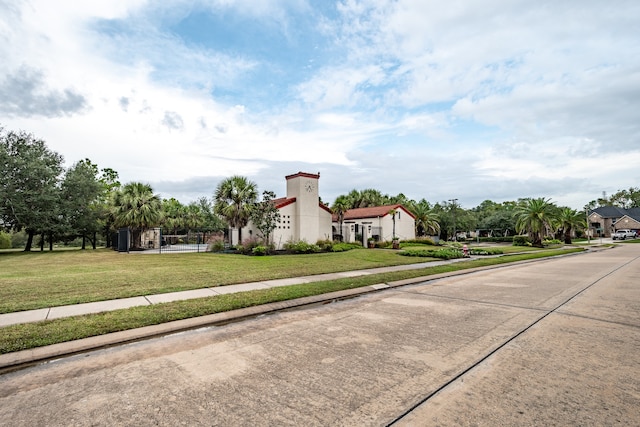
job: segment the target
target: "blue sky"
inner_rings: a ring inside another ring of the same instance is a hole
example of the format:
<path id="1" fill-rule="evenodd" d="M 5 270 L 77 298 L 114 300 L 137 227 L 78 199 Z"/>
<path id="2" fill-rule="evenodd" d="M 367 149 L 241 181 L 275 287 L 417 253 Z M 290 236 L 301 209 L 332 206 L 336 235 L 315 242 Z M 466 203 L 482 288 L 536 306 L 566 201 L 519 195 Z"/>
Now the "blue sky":
<path id="1" fill-rule="evenodd" d="M 354 189 L 376 188 L 384 193 L 437 202 L 455 198 L 467 209 L 487 199 L 498 202 L 526 197 L 548 197 L 558 204 L 579 208 L 606 193 L 640 185 L 640 53 L 640 3 L 633 1 L 551 1 L 489 0 L 480 3 L 457 0 L 349 0 L 314 2 L 306 0 L 227 0 L 191 1 L 97 0 L 89 2 L 33 0 L 0 2 L 0 127 L 32 132 L 65 158 L 68 166 L 84 158 L 118 171 L 123 182 L 149 182 L 162 197 L 175 197 L 186 203 L 202 196 L 210 197 L 219 181 L 234 174 L 249 176 L 262 189 L 285 195 L 285 176 L 300 171 L 321 172 L 320 195 L 326 203 Z"/>

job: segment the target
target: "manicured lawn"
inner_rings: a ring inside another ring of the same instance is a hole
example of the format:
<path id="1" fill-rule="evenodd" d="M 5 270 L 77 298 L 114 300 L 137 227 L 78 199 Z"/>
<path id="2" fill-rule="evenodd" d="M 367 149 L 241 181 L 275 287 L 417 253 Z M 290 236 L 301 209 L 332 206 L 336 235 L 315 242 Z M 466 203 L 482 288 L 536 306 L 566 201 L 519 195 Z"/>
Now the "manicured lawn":
<path id="1" fill-rule="evenodd" d="M 502 264 L 576 252 L 583 249 L 552 249 L 520 254 L 516 254 L 495 258 L 483 258 L 462 262 L 413 270 L 362 276 L 351 278 L 289 286 L 190 300 L 127 309 L 104 313 L 10 326 L 0 329 L 0 354 L 22 350 L 104 334 L 188 318 L 221 312 L 273 302 L 286 300 L 393 281 L 485 266 Z M 385 251 L 369 251 L 364 249 L 355 251 L 349 258 L 387 256 L 372 253 Z M 313 258 L 325 259 L 322 255 L 307 255 L 297 262 L 307 261 L 313 264 Z M 346 258 L 328 257 L 334 261 Z M 397 258 L 403 258 L 394 253 L 390 253 Z M 328 255 L 345 255 L 341 253 Z M 254 258 L 241 258 L 247 260 Z"/>
<path id="2" fill-rule="evenodd" d="M 0 313 L 4 313 L 63 305 L 219 286 L 233 284 L 327 273 L 424 262 L 429 259 L 413 259 L 400 256 L 394 250 L 372 250 L 360 249 L 337 253 L 256 257 L 228 254 L 196 253 L 168 254 L 120 254 L 111 250 L 103 250 L 36 252 L 29 253 L 15 252 L 0 252 Z"/>

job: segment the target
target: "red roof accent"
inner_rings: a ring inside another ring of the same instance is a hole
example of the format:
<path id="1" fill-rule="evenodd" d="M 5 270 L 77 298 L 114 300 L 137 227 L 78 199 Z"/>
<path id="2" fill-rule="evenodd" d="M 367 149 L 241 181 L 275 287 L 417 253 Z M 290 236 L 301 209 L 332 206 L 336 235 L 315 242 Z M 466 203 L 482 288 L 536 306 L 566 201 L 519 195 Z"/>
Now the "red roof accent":
<path id="1" fill-rule="evenodd" d="M 413 214 L 402 205 L 400 203 L 395 205 L 391 205 L 371 207 L 352 209 L 349 210 L 344 213 L 344 220 L 360 219 L 365 218 L 372 218 L 383 217 L 389 214 L 389 211 L 394 209 L 396 210 L 400 209 L 415 219 L 415 215 Z M 333 216 L 333 222 L 338 221 L 338 217 L 335 213 Z"/>
<path id="2" fill-rule="evenodd" d="M 297 198 L 289 198 L 283 197 L 281 198 L 273 199 L 273 202 L 276 208 L 279 209 L 284 207 L 295 202 Z"/>
<path id="3" fill-rule="evenodd" d="M 285 176 L 286 180 L 288 180 L 297 177 L 304 177 L 318 179 L 320 178 L 320 174 L 314 174 L 303 172 L 300 171 L 300 172 L 291 175 Z"/>
<path id="4" fill-rule="evenodd" d="M 323 209 L 331 214 L 332 214 L 332 212 L 330 208 L 322 203 L 319 203 L 319 207 Z"/>
<path id="5" fill-rule="evenodd" d="M 272 201 L 277 209 L 280 209 L 295 202 L 296 202 L 296 198 L 292 198 L 280 197 L 282 198 L 273 199 Z M 331 209 L 327 206 L 322 203 L 319 203 L 319 207 L 326 211 L 330 213 L 332 213 Z"/>

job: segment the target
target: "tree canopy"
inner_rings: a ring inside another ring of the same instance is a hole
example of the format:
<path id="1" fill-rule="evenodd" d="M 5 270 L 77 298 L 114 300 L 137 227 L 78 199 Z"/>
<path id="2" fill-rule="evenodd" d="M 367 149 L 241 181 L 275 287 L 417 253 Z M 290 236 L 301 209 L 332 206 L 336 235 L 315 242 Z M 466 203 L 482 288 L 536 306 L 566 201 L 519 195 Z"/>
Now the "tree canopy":
<path id="1" fill-rule="evenodd" d="M 129 227 L 132 231 L 132 244 L 134 248 L 141 248 L 141 233 L 149 228 L 157 226 L 161 223 L 162 217 L 162 210 L 160 198 L 154 194 L 150 185 L 137 182 L 133 182 L 127 184 L 115 194 L 114 201 L 114 223 L 115 227 Z"/>
<path id="2" fill-rule="evenodd" d="M 241 229 L 247 225 L 250 218 L 251 210 L 257 201 L 257 185 L 245 177 L 236 175 L 225 179 L 218 184 L 214 194 L 214 212 L 226 219 L 230 226 L 238 229 L 238 235 L 239 243 L 242 243 Z"/>
<path id="3" fill-rule="evenodd" d="M 262 197 L 262 201 L 256 203 L 250 214 L 250 219 L 260 234 L 264 242 L 264 244 L 269 245 L 270 241 L 270 236 L 277 226 L 277 224 L 280 219 L 280 213 L 273 201 L 275 198 L 275 193 L 271 191 L 264 191 Z"/>
<path id="4" fill-rule="evenodd" d="M 16 132 L 11 131 L 0 133 L 0 187 L 0 221 L 5 229 L 21 230 L 25 229 L 29 236 L 25 249 L 30 252 L 34 234 L 50 232 L 58 219 L 59 210 L 59 202 L 58 181 L 63 170 L 62 163 L 63 159 L 61 155 L 48 149 L 44 141 L 26 132 Z"/>

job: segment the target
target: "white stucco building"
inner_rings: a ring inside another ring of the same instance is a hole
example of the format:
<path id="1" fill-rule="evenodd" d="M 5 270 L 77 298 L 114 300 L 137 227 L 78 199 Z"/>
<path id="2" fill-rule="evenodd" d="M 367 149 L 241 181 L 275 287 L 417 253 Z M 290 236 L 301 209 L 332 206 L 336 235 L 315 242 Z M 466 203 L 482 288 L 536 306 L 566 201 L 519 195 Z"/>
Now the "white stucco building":
<path id="1" fill-rule="evenodd" d="M 286 176 L 286 197 L 275 199 L 274 202 L 280 214 L 280 220 L 270 239 L 277 249 L 281 249 L 285 243 L 290 242 L 305 241 L 309 243 L 315 243 L 319 240 L 332 239 L 332 219 L 331 210 L 320 202 L 319 193 L 319 184 L 320 174 L 314 174 L 303 172 Z M 243 239 L 252 236 L 258 236 L 258 232 L 250 222 L 242 231 Z"/>
<path id="2" fill-rule="evenodd" d="M 381 206 L 355 209 L 351 209 L 345 212 L 342 224 L 342 230 L 340 230 L 340 223 L 337 215 L 333 215 L 333 231 L 334 235 L 342 235 L 343 242 L 366 242 L 371 236 L 377 241 L 389 241 L 393 239 L 394 219 L 390 212 L 395 210 L 395 236 L 402 240 L 415 239 L 415 217 L 410 211 L 400 204 Z"/>

